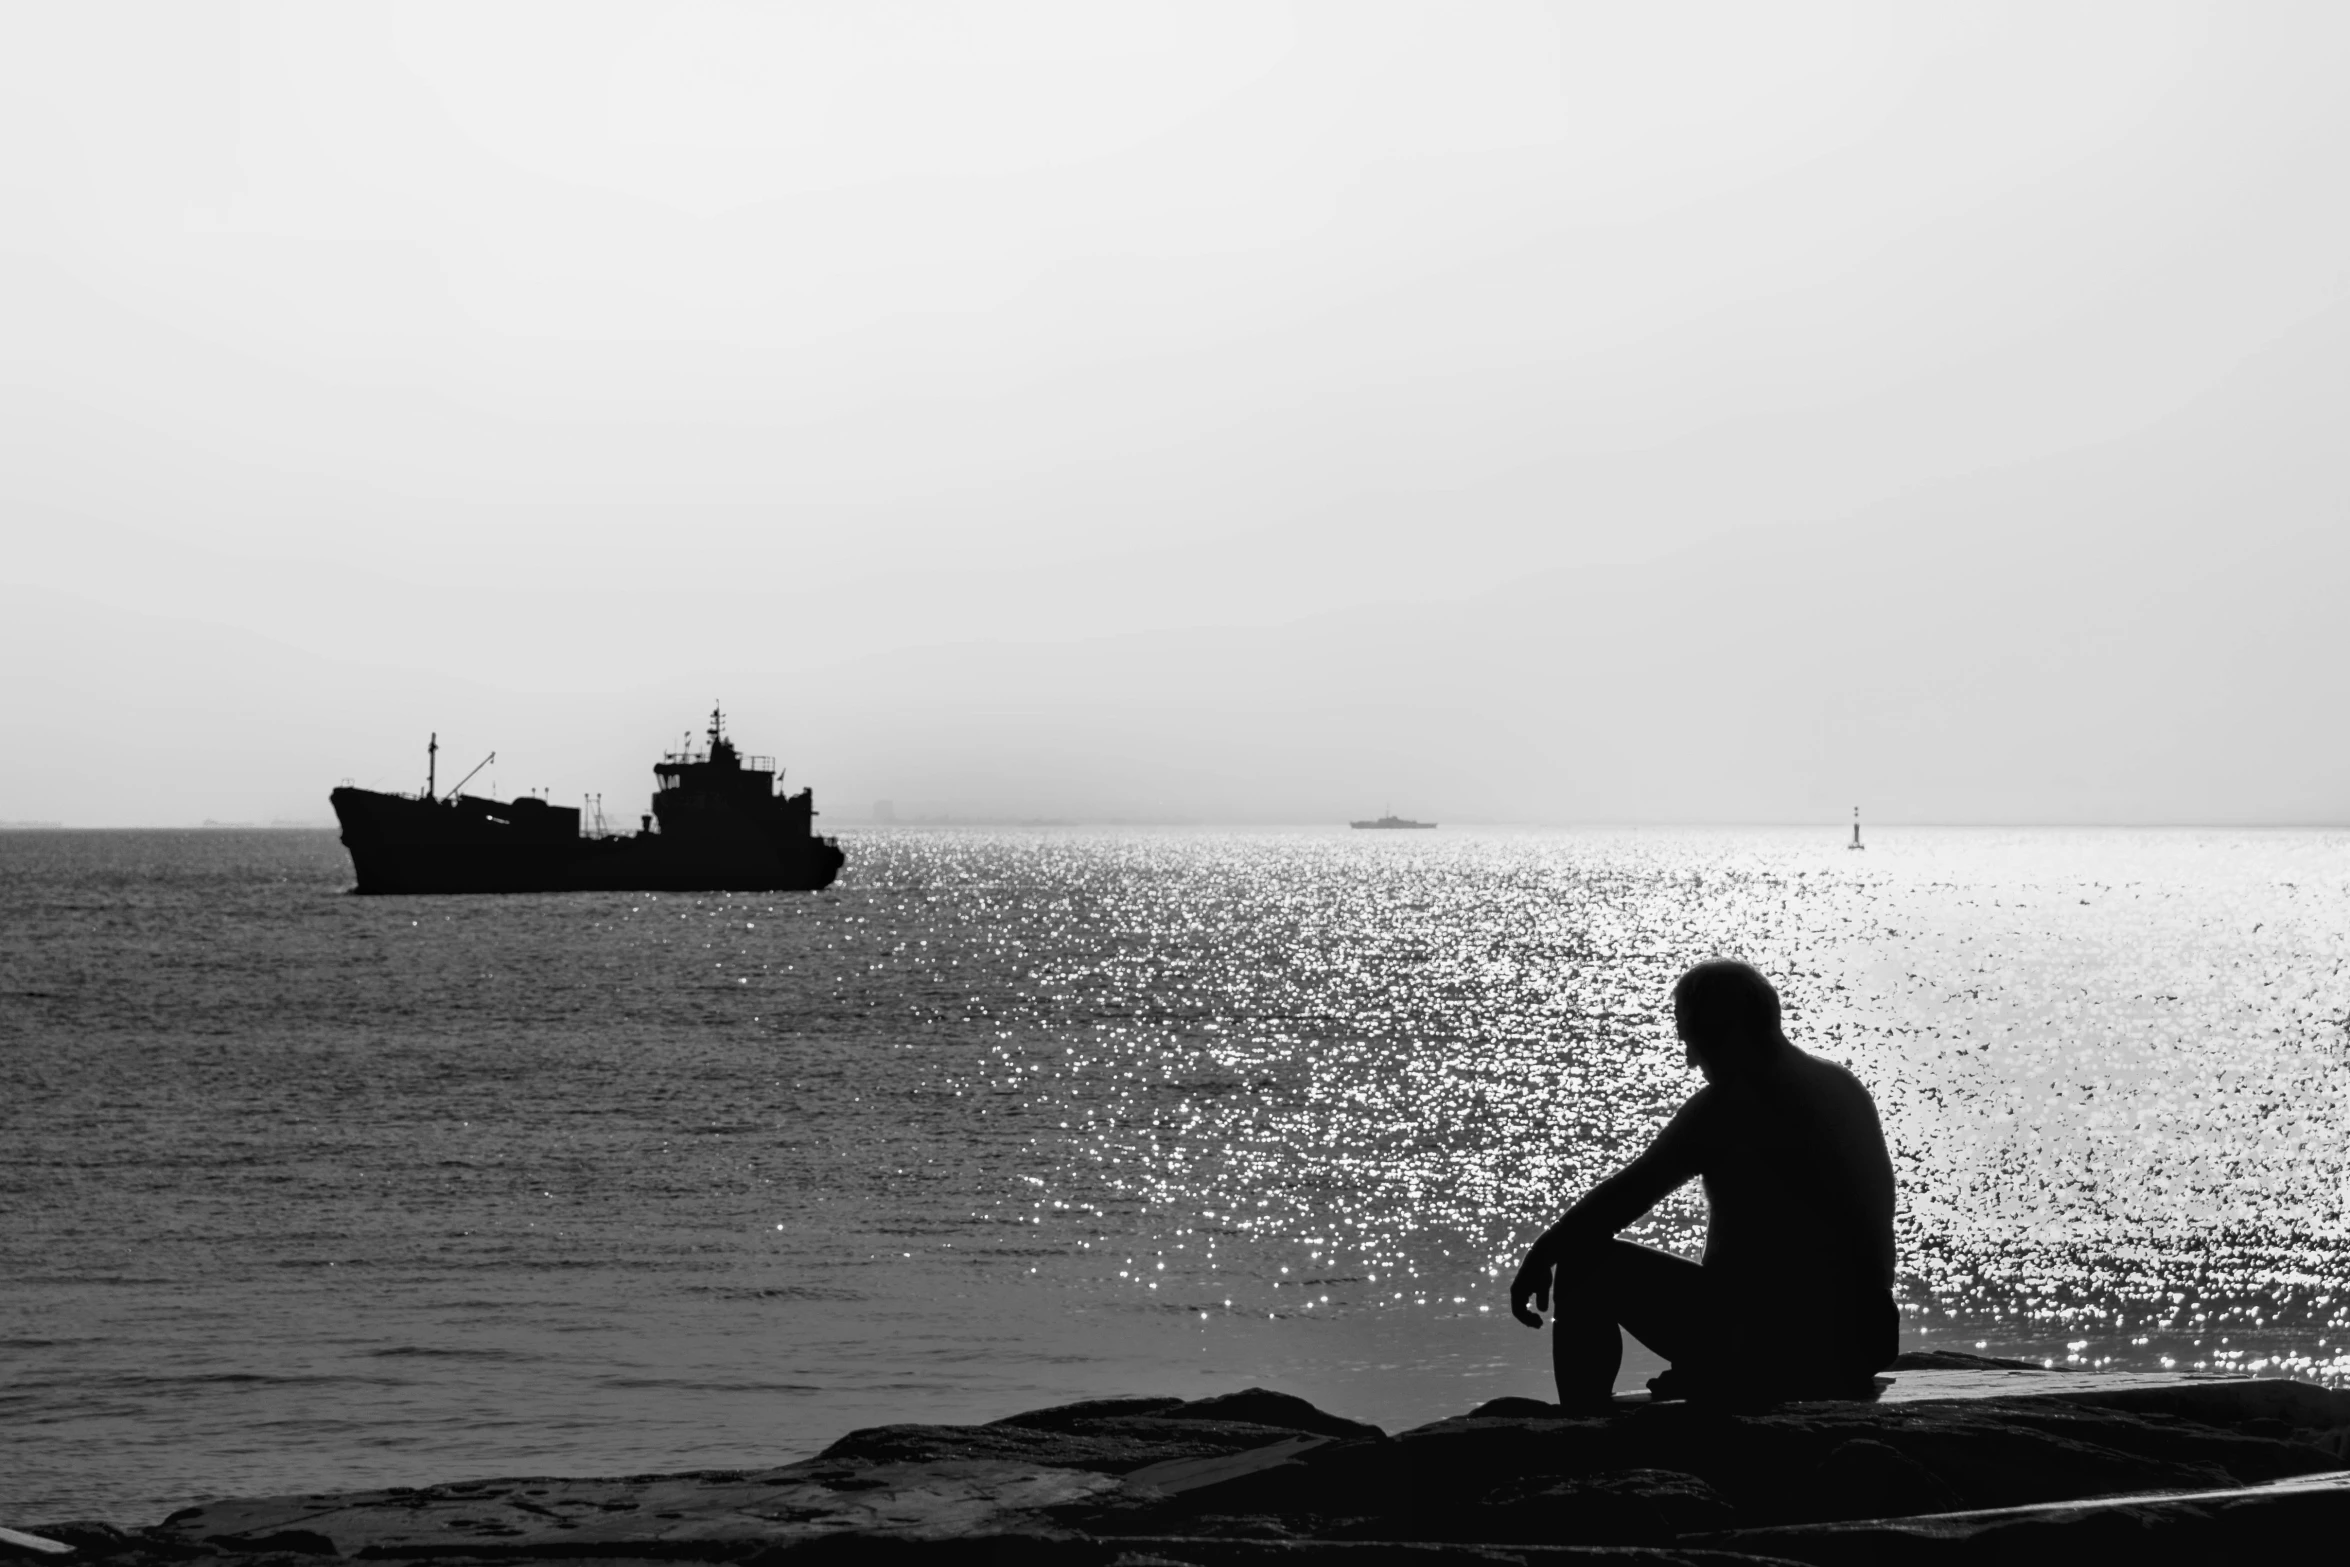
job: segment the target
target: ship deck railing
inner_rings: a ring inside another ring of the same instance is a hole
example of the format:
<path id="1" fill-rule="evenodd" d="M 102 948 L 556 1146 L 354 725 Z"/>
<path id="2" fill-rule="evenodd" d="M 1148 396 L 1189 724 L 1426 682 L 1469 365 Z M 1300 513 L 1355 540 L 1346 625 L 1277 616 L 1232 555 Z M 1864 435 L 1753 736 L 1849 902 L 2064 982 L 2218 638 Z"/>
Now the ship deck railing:
<path id="1" fill-rule="evenodd" d="M 773 755 L 742 755 L 738 753 L 738 763 L 743 771 L 773 773 L 780 772 Z M 661 766 L 705 765 L 710 759 L 706 753 L 690 752 L 664 753 Z"/>

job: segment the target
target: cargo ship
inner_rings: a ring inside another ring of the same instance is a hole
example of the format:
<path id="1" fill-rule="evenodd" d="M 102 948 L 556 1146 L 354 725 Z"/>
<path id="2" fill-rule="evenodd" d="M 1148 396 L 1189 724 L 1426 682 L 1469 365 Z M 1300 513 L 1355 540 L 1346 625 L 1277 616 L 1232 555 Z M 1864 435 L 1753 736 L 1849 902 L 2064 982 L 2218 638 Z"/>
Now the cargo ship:
<path id="1" fill-rule="evenodd" d="M 385 793 L 343 785 L 329 794 L 363 894 L 488 893 L 567 891 L 816 891 L 832 884 L 846 858 L 833 840 L 815 835 L 812 791 L 779 792 L 780 772 L 772 757 L 742 755 L 725 733 L 722 713 L 713 708 L 705 749 L 668 752 L 655 767 L 656 788 L 638 832 L 612 832 L 603 827 L 600 811 L 584 833 L 581 810 L 529 795 L 501 802 L 464 793 L 470 774 L 445 796 L 437 791 L 437 733 L 428 745 L 428 777 L 422 794 Z"/>

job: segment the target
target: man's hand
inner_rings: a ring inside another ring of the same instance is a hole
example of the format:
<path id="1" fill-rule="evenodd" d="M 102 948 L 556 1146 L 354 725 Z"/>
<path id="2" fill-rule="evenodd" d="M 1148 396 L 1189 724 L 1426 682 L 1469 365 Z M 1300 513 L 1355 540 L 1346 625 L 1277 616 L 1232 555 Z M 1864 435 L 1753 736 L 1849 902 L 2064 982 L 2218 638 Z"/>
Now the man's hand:
<path id="1" fill-rule="evenodd" d="M 1511 1284 L 1509 1295 L 1511 1312 L 1516 1319 L 1529 1327 L 1540 1328 L 1544 1322 L 1538 1312 L 1549 1310 L 1553 1273 L 1553 1265 L 1539 1245 L 1527 1254 Z M 1529 1298 L 1535 1309 L 1528 1309 Z"/>

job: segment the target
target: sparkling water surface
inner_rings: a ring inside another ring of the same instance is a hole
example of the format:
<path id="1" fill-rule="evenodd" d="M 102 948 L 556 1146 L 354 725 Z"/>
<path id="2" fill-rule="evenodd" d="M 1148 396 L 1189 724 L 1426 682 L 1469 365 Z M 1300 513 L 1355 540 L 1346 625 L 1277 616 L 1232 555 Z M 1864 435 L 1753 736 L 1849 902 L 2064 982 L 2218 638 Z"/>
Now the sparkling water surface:
<path id="1" fill-rule="evenodd" d="M 1671 1039 L 1665 989 L 1697 957 L 1744 955 L 1780 980 L 1797 1042 L 1851 1065 L 1877 1094 L 1899 1170 L 1906 1341 L 2120 1367 L 2257 1368 L 2350 1382 L 2350 834 L 2307 832 L 1887 830 L 1856 855 L 1831 831 L 898 830 L 846 834 L 849 870 L 828 894 L 359 899 L 332 833 L 0 833 L 0 1523 L 95 1515 L 137 1523 L 204 1496 L 530 1473 L 582 1474 L 767 1464 L 807 1454 L 860 1423 L 984 1419 L 1068 1397 L 1275 1385 L 1392 1428 L 1547 1385 L 1545 1342 L 1509 1320 L 1499 1294 L 1519 1247 L 1574 1194 L 1634 1151 L 1696 1082 Z M 1686 1192 L 1639 1233 L 1692 1249 L 1702 1214 Z"/>

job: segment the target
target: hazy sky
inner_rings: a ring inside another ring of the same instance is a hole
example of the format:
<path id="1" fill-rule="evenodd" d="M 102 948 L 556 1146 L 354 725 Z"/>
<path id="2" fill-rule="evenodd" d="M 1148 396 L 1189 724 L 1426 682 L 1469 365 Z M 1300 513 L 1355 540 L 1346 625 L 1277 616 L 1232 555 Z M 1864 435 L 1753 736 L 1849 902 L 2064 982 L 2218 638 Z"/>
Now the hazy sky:
<path id="1" fill-rule="evenodd" d="M 428 725 L 524 760 L 501 783 L 636 796 L 654 751 L 722 694 L 830 807 L 1311 818 L 1381 805 L 1520 818 L 1804 816 L 1869 785 L 1893 810 L 1964 819 L 2337 819 L 2350 814 L 2350 758 L 2329 719 L 2235 773 L 2210 760 L 2250 681 L 2286 726 L 2344 696 L 2340 638 L 2246 593 L 2182 614 L 2200 582 L 2280 549 L 2302 604 L 2329 605 L 2350 492 L 2343 433 L 2350 239 L 2350 10 L 2331 5 L 1327 4 L 178 4 L 0 12 L 0 683 L 0 817 L 120 822 L 310 815 L 343 774 L 401 784 Z M 1651 743 L 1681 724 L 1649 666 L 1599 672 L 1551 607 L 1603 580 L 1638 586 L 1620 639 L 1713 649 L 1696 679 L 1728 688 L 1805 637 L 1835 647 L 1842 599 L 1813 596 L 1801 619 L 1677 618 L 1672 593 L 1728 550 L 1879 565 L 1870 615 L 1915 595 L 1934 648 L 1804 664 L 1803 689 L 1843 714 L 1833 747 L 1721 764 Z M 2052 632 L 2071 612 L 2041 603 L 2029 676 L 1998 672 L 2030 569 L 1951 574 L 2016 529 L 2063 536 L 2064 582 L 2126 584 L 2095 647 Z M 2157 718 L 2120 738 L 2006 711 L 2069 686 Z M 1318 660 L 1368 658 L 1409 627 L 1423 685 L 1303 678 Z M 1909 654 L 1947 673 L 1932 703 L 1883 671 Z M 1498 614 L 1535 643 L 1481 652 Z"/>

